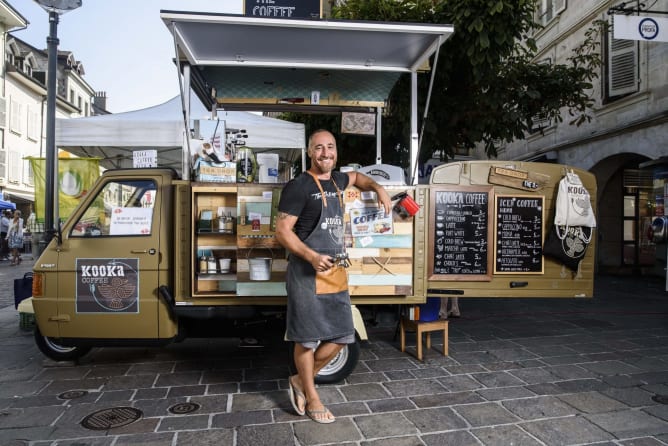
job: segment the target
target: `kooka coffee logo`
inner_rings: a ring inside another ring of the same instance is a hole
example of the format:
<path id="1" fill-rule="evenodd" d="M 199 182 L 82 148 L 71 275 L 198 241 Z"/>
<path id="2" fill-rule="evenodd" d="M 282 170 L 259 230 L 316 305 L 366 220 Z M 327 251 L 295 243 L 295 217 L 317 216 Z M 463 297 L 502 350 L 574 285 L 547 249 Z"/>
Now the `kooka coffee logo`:
<path id="1" fill-rule="evenodd" d="M 138 302 L 139 279 L 138 272 L 138 259 L 76 259 L 77 283 L 76 297 L 77 305 L 77 312 L 99 313 L 110 312 L 118 312 L 135 313 L 139 311 Z"/>

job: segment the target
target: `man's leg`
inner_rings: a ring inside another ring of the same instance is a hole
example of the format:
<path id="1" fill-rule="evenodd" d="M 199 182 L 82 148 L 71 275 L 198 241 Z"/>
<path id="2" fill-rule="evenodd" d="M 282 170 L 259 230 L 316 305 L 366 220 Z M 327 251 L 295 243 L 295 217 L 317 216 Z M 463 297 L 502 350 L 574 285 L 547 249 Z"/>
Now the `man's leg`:
<path id="1" fill-rule="evenodd" d="M 298 374 L 299 382 L 297 386 L 304 394 L 306 398 L 305 407 L 311 411 L 324 411 L 318 414 L 320 418 L 332 418 L 328 412 L 324 412 L 325 408 L 321 401 L 316 389 L 314 379 L 318 372 L 336 356 L 343 347 L 341 344 L 327 343 L 321 343 L 315 351 L 306 348 L 295 342 L 294 359 Z"/>

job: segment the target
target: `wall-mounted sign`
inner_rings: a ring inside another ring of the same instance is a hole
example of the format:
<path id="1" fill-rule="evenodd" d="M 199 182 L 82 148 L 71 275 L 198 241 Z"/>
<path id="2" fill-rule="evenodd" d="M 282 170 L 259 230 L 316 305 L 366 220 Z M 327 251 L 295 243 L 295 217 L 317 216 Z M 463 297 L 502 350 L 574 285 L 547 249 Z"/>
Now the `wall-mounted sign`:
<path id="1" fill-rule="evenodd" d="M 664 18 L 644 16 L 630 16 L 618 14 L 613 14 L 613 35 L 615 39 L 641 40 L 652 41 L 668 42 L 668 19 Z"/>
<path id="2" fill-rule="evenodd" d="M 375 135 L 376 114 L 372 113 L 342 112 L 341 117 L 341 132 L 344 133 L 366 135 Z"/>
<path id="3" fill-rule="evenodd" d="M 495 224 L 496 242 L 494 252 L 494 273 L 543 274 L 542 244 L 543 236 L 544 206 L 544 197 L 535 195 L 531 196 L 513 195 L 496 195 L 495 212 Z"/>
<path id="4" fill-rule="evenodd" d="M 281 18 L 297 18 L 316 19 L 321 18 L 322 14 L 321 4 L 321 0 L 244 0 L 244 15 L 258 17 Z"/>

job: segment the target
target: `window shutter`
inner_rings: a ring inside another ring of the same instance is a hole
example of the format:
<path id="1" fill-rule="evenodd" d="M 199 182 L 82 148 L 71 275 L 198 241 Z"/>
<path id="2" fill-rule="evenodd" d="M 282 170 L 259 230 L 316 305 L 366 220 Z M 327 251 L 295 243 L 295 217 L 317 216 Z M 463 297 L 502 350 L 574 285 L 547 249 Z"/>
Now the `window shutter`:
<path id="1" fill-rule="evenodd" d="M 632 93 L 638 91 L 638 72 L 637 68 L 638 60 L 638 42 L 633 40 L 619 39 L 615 39 L 609 36 L 608 41 L 608 96 L 613 97 Z"/>
<path id="2" fill-rule="evenodd" d="M 21 167 L 21 157 L 20 153 L 14 150 L 9 150 L 8 155 L 8 182 L 17 184 L 20 183 L 22 170 Z"/>
<path id="3" fill-rule="evenodd" d="M 5 128 L 6 128 L 7 124 L 7 103 L 6 98 L 0 98 L 0 127 Z"/>
<path id="4" fill-rule="evenodd" d="M 553 0 L 553 16 L 555 17 L 565 10 L 567 6 L 567 1 L 565 0 Z"/>

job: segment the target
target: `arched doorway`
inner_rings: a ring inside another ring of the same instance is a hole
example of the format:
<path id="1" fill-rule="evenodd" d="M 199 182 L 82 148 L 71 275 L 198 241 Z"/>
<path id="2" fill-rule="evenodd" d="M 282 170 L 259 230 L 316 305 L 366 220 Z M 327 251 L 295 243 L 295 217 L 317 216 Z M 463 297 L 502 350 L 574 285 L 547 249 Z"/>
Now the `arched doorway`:
<path id="1" fill-rule="evenodd" d="M 630 153 L 621 153 L 601 160 L 589 170 L 597 177 L 597 205 L 598 211 L 597 222 L 598 230 L 597 269 L 599 273 L 634 274 L 653 273 L 656 262 L 656 246 L 647 239 L 647 226 L 651 224 L 653 199 L 652 194 L 652 179 L 651 172 L 640 168 L 640 164 L 649 160 L 646 156 Z"/>

